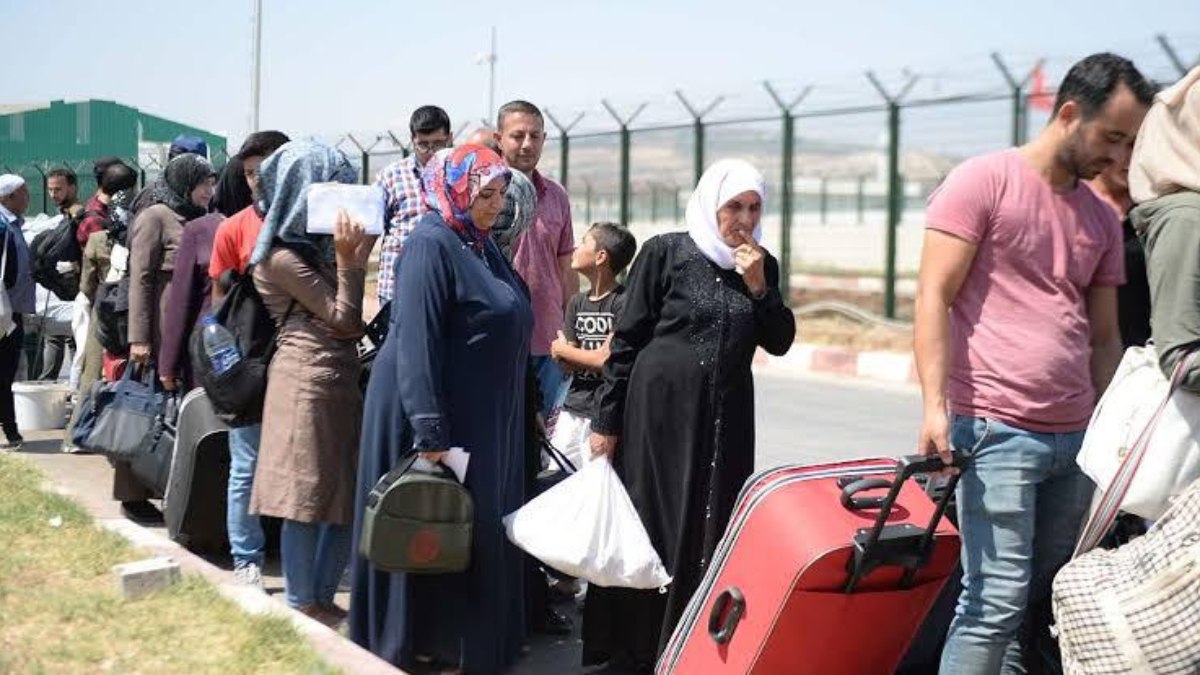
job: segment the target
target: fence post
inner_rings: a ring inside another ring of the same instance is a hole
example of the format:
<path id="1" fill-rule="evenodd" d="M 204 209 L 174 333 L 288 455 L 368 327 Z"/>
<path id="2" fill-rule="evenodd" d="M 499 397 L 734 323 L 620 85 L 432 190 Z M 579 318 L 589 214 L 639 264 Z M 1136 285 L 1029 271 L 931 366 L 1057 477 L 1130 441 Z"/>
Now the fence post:
<path id="1" fill-rule="evenodd" d="M 794 128 L 794 110 L 811 92 L 813 86 L 807 86 L 791 102 L 785 102 L 778 94 L 768 81 L 764 81 L 763 86 L 781 111 L 782 129 L 781 181 L 780 192 L 780 222 L 781 232 L 780 255 L 780 290 L 785 304 L 790 306 L 791 246 L 791 228 L 793 216 L 793 206 L 794 184 L 793 170 L 795 133 Z"/>
<path id="2" fill-rule="evenodd" d="M 563 188 L 568 191 L 569 150 L 570 132 L 579 122 L 583 118 L 584 113 L 579 113 L 571 123 L 564 126 L 552 115 L 549 109 L 545 109 L 545 114 L 558 129 L 560 136 L 560 172 L 559 181 Z"/>
<path id="3" fill-rule="evenodd" d="M 859 175 L 857 182 L 857 225 L 863 225 L 865 221 L 865 183 L 866 177 Z"/>
<path id="4" fill-rule="evenodd" d="M 602 104 L 619 125 L 620 141 L 620 224 L 626 227 L 630 227 L 630 195 L 631 191 L 630 178 L 630 161 L 631 139 L 629 126 L 647 105 L 643 103 L 627 118 L 622 118 L 606 100 L 602 100 Z"/>
<path id="5" fill-rule="evenodd" d="M 30 165 L 36 170 L 37 170 L 41 178 L 42 209 L 42 213 L 49 214 L 48 210 L 48 183 L 47 172 L 35 162 Z M 50 166 L 48 162 L 46 166 Z"/>
<path id="6" fill-rule="evenodd" d="M 997 52 L 993 52 L 989 55 L 1012 91 L 1012 121 L 1011 142 L 1013 146 L 1020 146 L 1025 142 L 1027 132 L 1028 100 L 1024 90 L 1026 86 L 1037 71 L 1044 64 L 1044 59 L 1038 59 L 1023 80 L 1017 80 L 1001 57 Z"/>
<path id="7" fill-rule="evenodd" d="M 359 150 L 362 169 L 362 174 L 361 183 L 364 185 L 370 184 L 370 157 L 369 152 L 382 140 L 382 136 L 377 137 L 373 143 L 369 146 L 364 147 L 353 135 L 347 133 L 346 138 Z"/>
<path id="8" fill-rule="evenodd" d="M 888 143 L 888 171 L 887 229 L 885 267 L 884 302 L 885 317 L 892 319 L 896 317 L 895 297 L 897 236 L 897 230 L 901 215 L 901 201 L 903 197 L 903 186 L 900 179 L 899 162 L 899 152 L 901 117 L 901 101 L 915 84 L 918 78 L 914 75 L 910 75 L 908 81 L 896 95 L 891 95 L 871 71 L 865 74 L 887 105 L 889 138 Z"/>
<path id="9" fill-rule="evenodd" d="M 703 119 L 724 100 L 724 96 L 718 96 L 706 107 L 702 111 L 696 108 L 688 101 L 680 90 L 675 90 L 675 95 L 688 112 L 693 117 L 694 145 L 694 180 L 697 186 L 705 168 L 705 127 Z"/>
<path id="10" fill-rule="evenodd" d="M 583 180 L 585 187 L 585 221 L 589 226 L 593 222 L 592 215 L 592 207 L 593 191 L 591 181 L 585 177 Z"/>
<path id="11" fill-rule="evenodd" d="M 1170 43 L 1164 34 L 1157 34 L 1156 40 L 1178 73 L 1180 77 L 1186 75 L 1190 69 L 1182 60 L 1175 49 Z M 1193 62 L 1193 66 L 1200 65 L 1200 58 Z"/>

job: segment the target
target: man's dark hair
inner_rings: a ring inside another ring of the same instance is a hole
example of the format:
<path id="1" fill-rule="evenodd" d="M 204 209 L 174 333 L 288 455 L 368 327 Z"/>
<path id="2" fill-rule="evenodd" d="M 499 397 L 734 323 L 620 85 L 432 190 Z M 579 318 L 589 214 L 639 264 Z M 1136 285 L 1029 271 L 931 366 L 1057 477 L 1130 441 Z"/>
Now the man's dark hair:
<path id="1" fill-rule="evenodd" d="M 209 206 L 210 212 L 218 212 L 227 217 L 231 217 L 252 204 L 252 193 L 243 173 L 243 164 L 241 152 L 230 159 L 223 168 L 219 176 L 213 197 Z M 256 153 L 249 156 L 258 156 Z"/>
<path id="2" fill-rule="evenodd" d="M 431 105 L 427 105 L 418 108 L 413 112 L 410 121 L 410 134 L 426 134 L 444 130 L 447 134 L 451 133 L 449 116 L 441 107 Z"/>
<path id="3" fill-rule="evenodd" d="M 1147 106 L 1151 104 L 1157 88 L 1141 74 L 1130 60 L 1111 53 L 1104 52 L 1091 55 L 1074 64 L 1064 78 L 1058 90 L 1052 114 L 1057 114 L 1066 102 L 1073 101 L 1079 105 L 1084 121 L 1097 115 L 1122 83 L 1129 88 L 1139 102 Z"/>
<path id="4" fill-rule="evenodd" d="M 290 141 L 290 137 L 279 131 L 269 130 L 251 133 L 244 141 L 238 153 L 238 157 L 242 158 L 255 157 L 268 157 L 280 147 Z"/>
<path id="5" fill-rule="evenodd" d="M 588 232 L 592 235 L 596 243 L 597 248 L 606 252 L 609 258 L 609 267 L 614 275 L 619 274 L 632 260 L 636 252 L 637 246 L 636 238 L 628 229 L 616 223 L 610 222 L 599 222 L 592 225 Z"/>
<path id="6" fill-rule="evenodd" d="M 542 113 L 538 107 L 528 101 L 522 100 L 515 100 L 503 105 L 499 110 L 497 114 L 497 130 L 502 130 L 504 121 L 508 115 L 516 113 L 521 113 L 535 116 L 541 121 L 544 127 L 544 118 Z"/>
<path id="7" fill-rule="evenodd" d="M 119 157 L 113 156 L 105 156 L 94 160 L 92 170 L 96 185 L 99 186 L 101 182 L 105 171 L 109 166 L 123 162 Z"/>
<path id="8" fill-rule="evenodd" d="M 64 178 L 68 185 L 74 187 L 78 184 L 77 176 L 74 171 L 68 168 L 60 167 L 52 170 L 47 173 L 47 179 L 54 177 Z"/>
<path id="9" fill-rule="evenodd" d="M 137 185 L 137 175 L 132 168 L 119 161 L 104 169 L 99 182 L 100 190 L 105 194 L 111 196 L 123 190 L 131 190 Z"/>

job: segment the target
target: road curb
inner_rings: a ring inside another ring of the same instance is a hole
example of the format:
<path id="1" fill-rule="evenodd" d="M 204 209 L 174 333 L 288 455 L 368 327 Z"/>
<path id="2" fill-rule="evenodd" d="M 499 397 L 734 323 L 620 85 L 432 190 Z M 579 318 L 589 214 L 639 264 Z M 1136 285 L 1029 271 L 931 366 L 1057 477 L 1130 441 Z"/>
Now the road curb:
<path id="1" fill-rule="evenodd" d="M 795 343 L 785 356 L 775 356 L 768 354 L 760 348 L 755 354 L 754 365 L 761 372 L 821 373 L 901 384 L 916 384 L 918 380 L 912 354 L 884 351 L 859 351 L 848 348 L 804 343 Z"/>
<path id="2" fill-rule="evenodd" d="M 322 624 L 289 607 L 282 601 L 255 588 L 228 582 L 228 573 L 160 534 L 123 518 L 100 518 L 94 513 L 89 513 L 98 527 L 122 536 L 132 545 L 153 555 L 170 557 L 176 561 L 184 572 L 201 575 L 225 597 L 249 615 L 271 615 L 287 619 L 292 625 L 326 663 L 347 673 L 375 675 L 405 675 L 405 673 Z"/>

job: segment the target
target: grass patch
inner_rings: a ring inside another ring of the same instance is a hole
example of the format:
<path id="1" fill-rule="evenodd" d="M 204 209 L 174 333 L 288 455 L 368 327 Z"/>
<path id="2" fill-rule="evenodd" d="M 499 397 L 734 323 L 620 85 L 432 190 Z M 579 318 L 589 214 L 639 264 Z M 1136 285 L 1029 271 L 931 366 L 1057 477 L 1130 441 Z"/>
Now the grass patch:
<path id="1" fill-rule="evenodd" d="M 41 491 L 44 478 L 35 468 L 15 456 L 0 454 L 0 673 L 333 673 L 284 618 L 247 616 L 200 577 L 188 575 L 175 587 L 138 601 L 126 602 L 117 593 L 111 566 L 146 557 L 119 536 L 99 529 L 80 506 L 68 499 Z"/>

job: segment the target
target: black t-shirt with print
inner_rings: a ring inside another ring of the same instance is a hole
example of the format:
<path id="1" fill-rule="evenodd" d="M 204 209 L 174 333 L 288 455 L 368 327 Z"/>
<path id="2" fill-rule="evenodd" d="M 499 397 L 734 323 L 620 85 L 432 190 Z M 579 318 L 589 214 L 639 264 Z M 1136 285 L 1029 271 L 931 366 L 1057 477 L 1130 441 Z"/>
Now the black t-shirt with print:
<path id="1" fill-rule="evenodd" d="M 585 350 L 599 350 L 614 329 L 616 318 L 620 316 L 625 304 L 624 287 L 619 285 L 600 300 L 590 300 L 588 291 L 575 294 L 568 302 L 564 324 L 564 335 L 568 341 Z M 581 371 L 574 374 L 570 388 L 564 402 L 564 408 L 573 413 L 589 419 L 594 417 L 597 403 L 596 392 L 601 382 L 601 373 Z"/>

